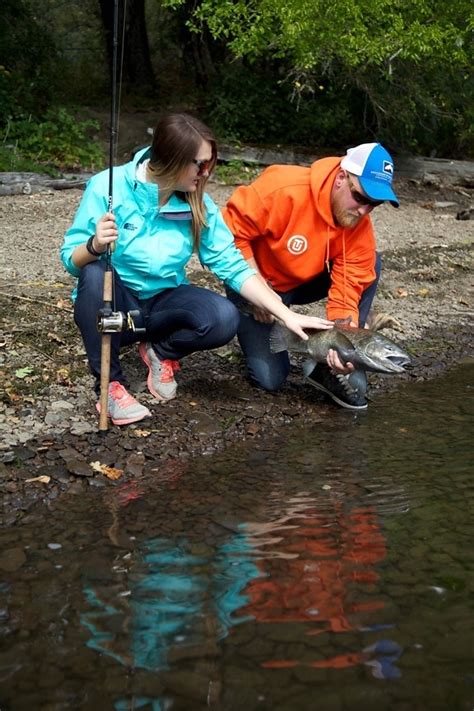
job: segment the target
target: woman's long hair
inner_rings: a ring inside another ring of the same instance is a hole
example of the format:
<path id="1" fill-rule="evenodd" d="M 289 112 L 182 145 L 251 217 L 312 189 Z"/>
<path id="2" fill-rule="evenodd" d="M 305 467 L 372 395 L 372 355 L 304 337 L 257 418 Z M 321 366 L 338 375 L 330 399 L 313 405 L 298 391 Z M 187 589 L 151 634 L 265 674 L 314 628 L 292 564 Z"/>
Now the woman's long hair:
<path id="1" fill-rule="evenodd" d="M 212 148 L 212 159 L 209 168 L 209 175 L 214 168 L 217 161 L 217 147 L 215 138 L 210 128 L 197 119 L 185 113 L 171 113 L 161 118 L 156 126 L 153 137 L 150 160 L 148 167 L 151 177 L 158 180 L 163 190 L 174 190 L 176 185 L 183 170 L 187 169 L 197 155 L 203 140 L 209 142 Z M 204 191 L 208 177 L 202 177 L 199 181 L 195 192 L 189 193 L 178 192 L 190 206 L 192 214 L 192 231 L 195 249 L 198 249 L 201 231 L 206 225 L 206 214 L 203 198 Z"/>

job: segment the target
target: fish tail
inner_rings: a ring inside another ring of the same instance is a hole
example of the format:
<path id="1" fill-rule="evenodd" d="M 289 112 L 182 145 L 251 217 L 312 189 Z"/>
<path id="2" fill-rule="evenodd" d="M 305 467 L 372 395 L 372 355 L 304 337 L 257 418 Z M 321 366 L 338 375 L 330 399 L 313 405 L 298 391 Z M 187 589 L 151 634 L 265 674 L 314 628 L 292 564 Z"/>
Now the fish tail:
<path id="1" fill-rule="evenodd" d="M 273 353 L 277 353 L 282 352 L 288 350 L 289 345 L 286 331 L 279 323 L 275 323 L 270 331 L 269 342 L 270 351 Z"/>

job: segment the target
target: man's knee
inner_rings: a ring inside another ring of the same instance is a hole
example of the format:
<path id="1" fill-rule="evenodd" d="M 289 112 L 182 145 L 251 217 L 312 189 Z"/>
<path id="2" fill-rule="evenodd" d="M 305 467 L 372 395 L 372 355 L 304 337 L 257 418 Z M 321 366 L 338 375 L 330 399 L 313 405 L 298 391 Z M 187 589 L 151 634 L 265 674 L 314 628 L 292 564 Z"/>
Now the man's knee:
<path id="1" fill-rule="evenodd" d="M 378 282 L 379 279 L 381 274 L 382 266 L 382 259 L 380 253 L 376 252 L 375 267 L 376 276 L 376 280 L 374 281 Z"/>
<path id="2" fill-rule="evenodd" d="M 254 385 L 269 392 L 275 392 L 279 390 L 286 380 L 288 373 L 286 369 L 269 367 L 266 363 L 248 361 L 247 364 L 249 378 Z"/>

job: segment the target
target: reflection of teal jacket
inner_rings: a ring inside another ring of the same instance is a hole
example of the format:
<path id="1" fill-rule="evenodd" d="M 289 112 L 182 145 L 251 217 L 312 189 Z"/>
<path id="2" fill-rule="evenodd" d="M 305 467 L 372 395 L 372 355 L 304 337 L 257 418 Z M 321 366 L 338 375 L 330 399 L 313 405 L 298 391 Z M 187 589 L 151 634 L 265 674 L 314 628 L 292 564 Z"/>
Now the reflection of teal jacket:
<path id="1" fill-rule="evenodd" d="M 113 266 L 126 286 L 134 292 L 139 299 L 147 299 L 166 289 L 188 283 L 185 273 L 185 268 L 193 252 L 193 241 L 191 227 L 191 213 L 189 204 L 174 193 L 163 207 L 159 207 L 158 188 L 156 184 L 138 181 L 136 177 L 137 165 L 149 155 L 149 149 L 144 149 L 136 154 L 132 161 L 113 170 L 113 211 L 116 218 L 119 235 L 113 255 Z M 207 225 L 202 231 L 198 257 L 202 264 L 214 272 L 218 278 L 235 291 L 239 292 L 244 281 L 255 272 L 247 264 L 234 244 L 233 236 L 224 222 L 219 209 L 209 196 L 205 194 L 204 201 L 207 214 Z M 71 257 L 73 250 L 95 233 L 96 224 L 107 210 L 109 183 L 109 170 L 96 174 L 89 182 L 71 227 L 67 230 L 61 252 L 62 262 L 69 273 L 78 278 L 80 271 L 72 262 Z"/>
<path id="2" fill-rule="evenodd" d="M 188 543 L 184 540 L 178 545 L 166 539 L 157 538 L 146 541 L 128 577 L 129 596 L 125 597 L 128 611 L 126 627 L 127 633 L 117 634 L 117 621 L 123 614 L 110 597 L 107 586 L 103 594 L 98 588 L 87 586 L 84 590 L 90 610 L 81 615 L 81 622 L 90 631 L 88 646 L 112 657 L 121 663 L 151 670 L 167 669 L 167 655 L 173 647 L 204 644 L 211 637 L 215 643 L 227 635 L 231 627 L 249 619 L 236 613 L 249 602 L 243 591 L 251 580 L 262 575 L 253 561 L 253 551 L 244 535 L 237 535 L 209 557 L 198 557 L 188 551 Z M 214 630 L 214 636 L 209 630 L 210 619 Z"/>

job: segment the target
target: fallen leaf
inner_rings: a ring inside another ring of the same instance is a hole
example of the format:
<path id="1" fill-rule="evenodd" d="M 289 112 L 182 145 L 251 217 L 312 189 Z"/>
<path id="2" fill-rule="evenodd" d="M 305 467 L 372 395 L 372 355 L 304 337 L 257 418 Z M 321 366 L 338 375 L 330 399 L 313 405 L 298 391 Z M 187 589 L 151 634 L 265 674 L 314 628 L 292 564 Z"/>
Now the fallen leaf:
<path id="1" fill-rule="evenodd" d="M 151 435 L 151 430 L 137 429 L 133 431 L 133 434 L 137 437 L 141 437 L 145 438 Z"/>
<path id="2" fill-rule="evenodd" d="M 28 366 L 26 367 L 15 370 L 15 377 L 21 379 L 25 378 L 33 372 L 33 368 L 32 368 Z"/>
<path id="3" fill-rule="evenodd" d="M 108 479 L 115 480 L 119 479 L 123 475 L 123 470 L 106 465 L 102 464 L 98 461 L 90 462 L 90 465 L 93 470 L 106 476 Z"/>
<path id="4" fill-rule="evenodd" d="M 261 427 L 256 423 L 252 423 L 246 428 L 246 432 L 253 435 L 258 433 L 261 429 Z"/>
<path id="5" fill-rule="evenodd" d="M 61 384 L 66 385 L 70 385 L 73 383 L 72 382 L 70 378 L 70 372 L 68 368 L 64 367 L 60 368 L 56 371 L 56 381 Z"/>
<path id="6" fill-rule="evenodd" d="M 430 293 L 429 289 L 425 288 L 422 288 L 418 290 L 417 295 L 423 297 L 425 297 L 429 295 Z"/>
<path id="7" fill-rule="evenodd" d="M 322 489 L 325 490 L 330 490 L 332 487 L 330 485 L 326 484 L 322 486 Z"/>
<path id="8" fill-rule="evenodd" d="M 395 291 L 395 296 L 399 298 L 404 298 L 408 296 L 408 290 L 404 288 L 400 287 L 398 287 Z"/>
<path id="9" fill-rule="evenodd" d="M 197 402 L 193 401 L 190 401 L 189 404 L 191 406 L 197 406 Z"/>
<path id="10" fill-rule="evenodd" d="M 40 476 L 28 479 L 25 480 L 25 483 L 38 482 L 42 483 L 47 484 L 51 481 L 51 477 L 46 475 L 42 475 Z"/>
<path id="11" fill-rule="evenodd" d="M 48 332 L 47 337 L 51 340 L 61 344 L 65 344 L 65 341 L 59 337 L 56 333 L 50 332 Z"/>
<path id="12" fill-rule="evenodd" d="M 56 303 L 56 307 L 60 308 L 65 310 L 72 311 L 71 307 L 70 306 L 70 300 L 59 299 Z"/>

